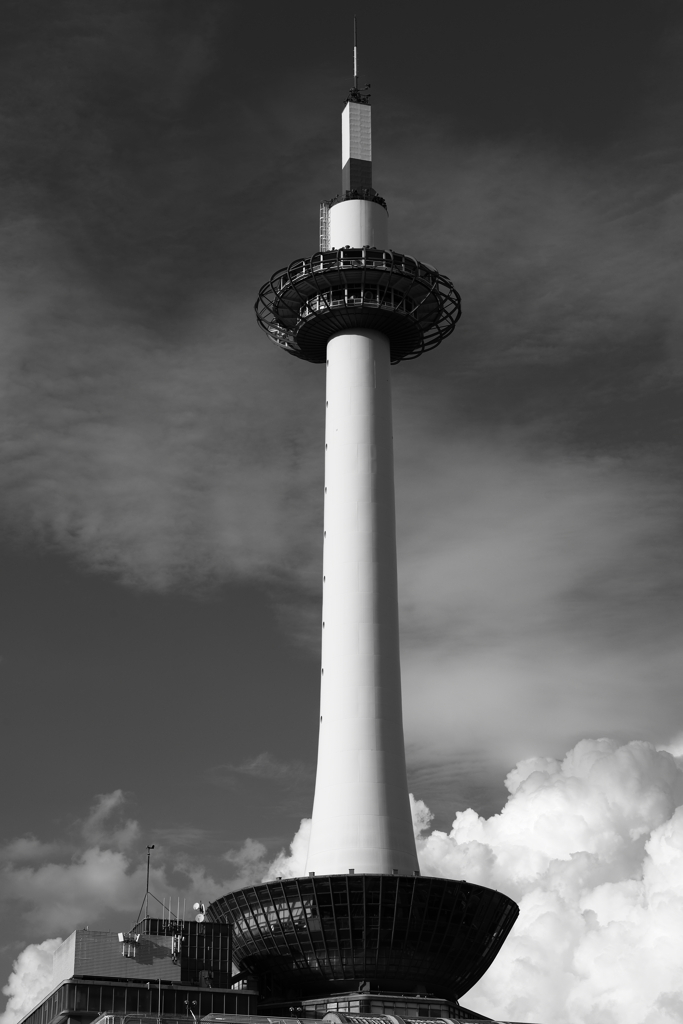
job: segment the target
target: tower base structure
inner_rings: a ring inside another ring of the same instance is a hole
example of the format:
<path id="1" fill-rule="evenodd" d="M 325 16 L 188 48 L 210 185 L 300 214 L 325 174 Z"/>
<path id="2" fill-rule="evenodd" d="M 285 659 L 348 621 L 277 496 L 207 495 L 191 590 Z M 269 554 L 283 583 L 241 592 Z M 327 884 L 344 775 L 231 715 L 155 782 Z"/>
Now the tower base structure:
<path id="1" fill-rule="evenodd" d="M 360 992 L 382 998 L 432 997 L 453 1004 L 480 979 L 493 961 L 517 917 L 518 908 L 510 898 L 497 891 L 462 881 L 417 876 L 343 874 L 277 880 L 226 894 L 207 908 L 207 919 L 232 926 L 233 958 L 238 970 L 256 978 L 262 1005 L 283 1006 L 322 1005 L 338 995 Z"/>

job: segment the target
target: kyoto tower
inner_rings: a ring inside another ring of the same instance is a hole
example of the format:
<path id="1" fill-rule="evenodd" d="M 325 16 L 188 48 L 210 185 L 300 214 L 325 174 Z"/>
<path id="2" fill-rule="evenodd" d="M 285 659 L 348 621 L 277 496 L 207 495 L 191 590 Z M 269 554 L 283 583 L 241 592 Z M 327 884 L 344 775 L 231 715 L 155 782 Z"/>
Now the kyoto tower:
<path id="1" fill-rule="evenodd" d="M 256 977 L 262 996 L 274 1007 L 294 1000 L 322 1016 L 326 1009 L 364 1010 L 360 992 L 377 1008 L 410 1016 L 405 1001 L 434 997 L 452 1005 L 488 968 L 517 917 L 517 906 L 503 894 L 461 881 L 420 877 L 408 795 L 401 698 L 390 365 L 418 357 L 451 334 L 460 316 L 460 299 L 450 280 L 430 265 L 389 248 L 387 206 L 372 184 L 371 108 L 367 89 L 358 88 L 357 53 L 354 37 L 354 83 L 342 112 L 342 190 L 320 210 L 320 251 L 279 270 L 261 290 L 255 307 L 259 324 L 284 352 L 326 366 L 326 412 L 321 688 L 318 760 L 308 861 L 302 878 L 282 879 L 227 894 L 209 907 L 209 919 L 233 923 L 233 954 L 240 968 Z"/>

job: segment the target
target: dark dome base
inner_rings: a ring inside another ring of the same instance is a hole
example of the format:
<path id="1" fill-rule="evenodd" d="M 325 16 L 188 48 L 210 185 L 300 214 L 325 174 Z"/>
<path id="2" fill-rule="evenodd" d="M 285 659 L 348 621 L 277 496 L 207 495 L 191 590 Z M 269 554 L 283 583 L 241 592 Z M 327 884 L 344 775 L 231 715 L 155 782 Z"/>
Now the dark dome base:
<path id="1" fill-rule="evenodd" d="M 439 878 L 374 875 L 331 875 L 279 880 L 231 892 L 209 905 L 207 919 L 233 925 L 233 958 L 240 969 L 256 976 L 262 997 L 302 1000 L 352 989 L 364 982 L 377 992 L 425 992 L 453 1001 L 469 990 L 491 965 L 519 913 L 516 904 L 504 894 L 465 882 Z"/>

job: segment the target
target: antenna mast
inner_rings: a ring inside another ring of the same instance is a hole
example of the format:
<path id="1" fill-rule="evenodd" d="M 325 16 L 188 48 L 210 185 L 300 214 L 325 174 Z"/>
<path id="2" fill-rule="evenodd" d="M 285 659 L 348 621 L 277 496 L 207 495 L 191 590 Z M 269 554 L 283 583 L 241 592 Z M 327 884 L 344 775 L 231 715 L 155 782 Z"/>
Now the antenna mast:
<path id="1" fill-rule="evenodd" d="M 146 884 L 145 907 L 145 918 L 149 917 L 149 888 L 150 866 L 151 851 L 155 848 L 154 845 L 147 845 L 147 877 Z"/>
<path id="2" fill-rule="evenodd" d="M 346 100 L 355 103 L 369 104 L 370 96 L 369 92 L 370 84 L 368 83 L 363 89 L 359 88 L 358 59 L 358 42 L 357 17 L 354 15 L 353 22 L 353 85 Z"/>
<path id="3" fill-rule="evenodd" d="M 354 28 L 353 63 L 354 72 L 353 73 L 354 81 L 353 86 L 354 90 L 358 90 L 358 74 L 357 51 L 357 19 L 355 16 L 353 22 Z"/>

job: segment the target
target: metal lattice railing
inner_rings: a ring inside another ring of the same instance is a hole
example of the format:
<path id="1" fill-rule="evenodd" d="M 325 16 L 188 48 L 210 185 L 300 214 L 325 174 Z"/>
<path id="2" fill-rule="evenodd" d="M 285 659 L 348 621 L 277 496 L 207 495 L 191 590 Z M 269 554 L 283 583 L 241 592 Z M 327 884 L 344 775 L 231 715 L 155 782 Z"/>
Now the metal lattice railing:
<path id="1" fill-rule="evenodd" d="M 414 358 L 435 347 L 452 332 L 461 314 L 460 298 L 451 281 L 432 267 L 404 254 L 371 248 L 355 249 L 348 248 L 317 253 L 306 259 L 297 260 L 276 273 L 261 289 L 255 307 L 259 324 L 274 342 L 292 354 L 313 362 L 324 362 L 327 341 L 336 332 L 361 328 L 378 330 L 386 334 L 390 341 L 392 362 Z"/>

